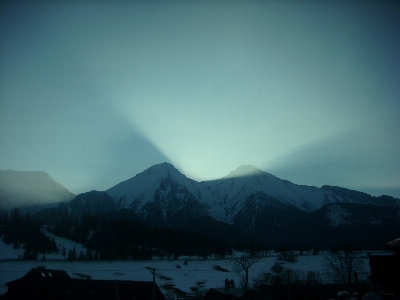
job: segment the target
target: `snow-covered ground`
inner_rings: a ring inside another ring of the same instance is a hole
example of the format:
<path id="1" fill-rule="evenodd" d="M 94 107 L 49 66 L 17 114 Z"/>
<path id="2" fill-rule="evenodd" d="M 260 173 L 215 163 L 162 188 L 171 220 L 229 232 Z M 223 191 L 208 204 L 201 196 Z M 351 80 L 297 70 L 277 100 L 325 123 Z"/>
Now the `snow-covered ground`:
<path id="1" fill-rule="evenodd" d="M 57 246 L 60 250 L 60 252 L 58 253 L 46 254 L 46 259 L 65 259 L 65 258 L 62 254 L 61 249 L 63 246 L 66 250 L 66 254 L 68 255 L 68 251 L 73 249 L 74 247 L 77 254 L 78 256 L 80 252 L 86 253 L 86 248 L 81 244 L 71 240 L 66 239 L 62 237 L 56 236 L 48 231 L 44 231 L 45 234 L 49 237 L 54 239 Z M 41 258 L 40 256 L 39 259 Z"/>
<path id="2" fill-rule="evenodd" d="M 57 253 L 46 254 L 46 260 L 64 260 L 64 257 L 61 252 L 61 249 L 63 246 L 66 250 L 67 255 L 68 251 L 73 249 L 75 247 L 76 252 L 78 255 L 81 251 L 86 252 L 86 250 L 82 244 L 60 237 L 56 236 L 49 232 L 45 231 L 44 232 L 47 236 L 54 239 L 58 248 L 60 249 L 60 251 L 57 255 Z M 20 248 L 21 249 L 13 249 L 13 245 L 8 245 L 3 242 L 0 237 L 0 260 L 14 260 L 23 258 L 24 249 Z M 38 260 L 42 259 L 43 254 L 39 254 Z"/>
<path id="3" fill-rule="evenodd" d="M 0 240 L 0 261 L 3 260 L 8 260 L 12 259 L 14 260 L 20 258 L 22 258 L 24 251 L 21 247 L 21 249 L 14 249 L 12 244 L 8 245 L 3 242 L 1 238 Z M 1 267 L 0 269 L 1 271 Z"/>
<path id="4" fill-rule="evenodd" d="M 6 245 L 0 239 L 0 295 L 7 291 L 6 283 L 22 277 L 32 268 L 39 266 L 44 266 L 49 269 L 65 270 L 73 278 L 80 278 L 84 275 L 89 275 L 93 279 L 126 280 L 152 280 L 152 275 L 150 268 L 156 268 L 156 281 L 166 296 L 169 290 L 163 289 L 163 285 L 172 285 L 186 293 L 191 293 L 193 287 L 206 290 L 210 288 L 223 287 L 225 279 L 233 279 L 239 287 L 240 277 L 232 271 L 233 264 L 226 259 L 219 260 L 214 258 L 205 259 L 191 258 L 181 258 L 177 260 L 122 261 L 94 261 L 90 262 L 76 261 L 64 261 L 62 254 L 55 254 L 47 255 L 45 260 L 39 259 L 35 261 L 27 261 L 17 260 L 18 256 L 23 253 L 23 249 L 13 249 L 12 245 Z M 323 271 L 322 261 L 324 255 L 307 255 L 298 257 L 298 261 L 293 263 L 287 263 L 283 266 L 293 270 L 316 271 Z M 271 256 L 263 259 L 251 267 L 249 275 L 251 279 L 262 273 L 269 272 L 276 260 L 276 256 Z M 65 247 L 67 251 L 75 246 L 77 251 L 84 250 L 83 245 L 55 236 L 57 246 Z M 213 266 L 219 266 L 229 272 L 217 271 Z M 366 276 L 369 270 L 368 259 L 365 259 Z M 183 263 L 186 259 L 187 264 Z"/>

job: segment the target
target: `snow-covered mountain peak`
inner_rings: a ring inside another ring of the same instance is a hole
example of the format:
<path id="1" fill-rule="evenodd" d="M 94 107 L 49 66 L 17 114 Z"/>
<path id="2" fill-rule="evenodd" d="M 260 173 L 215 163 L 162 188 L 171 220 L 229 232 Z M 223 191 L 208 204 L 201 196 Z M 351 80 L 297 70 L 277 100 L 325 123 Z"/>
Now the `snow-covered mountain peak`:
<path id="1" fill-rule="evenodd" d="M 265 174 L 265 172 L 252 165 L 242 165 L 235 170 L 230 172 L 227 176 L 223 177 L 223 179 L 236 178 L 241 177 L 245 177 L 255 175 L 261 175 Z"/>
<path id="2" fill-rule="evenodd" d="M 175 174 L 180 173 L 172 164 L 165 162 L 163 163 L 162 163 L 154 165 L 143 172 L 142 173 L 152 174 L 163 175 L 167 175 L 168 173 Z"/>
<path id="3" fill-rule="evenodd" d="M 198 210 L 203 215 L 209 215 L 220 221 L 233 223 L 235 217 L 243 210 L 254 213 L 264 207 L 292 207 L 304 212 L 312 212 L 317 210 L 329 203 L 344 202 L 360 203 L 361 199 L 349 194 L 349 192 L 330 187 L 321 188 L 298 185 L 279 178 L 252 165 L 244 165 L 229 173 L 229 175 L 216 180 L 198 182 L 187 177 L 169 163 L 163 163 L 153 166 L 132 178 L 117 185 L 106 191 L 114 200 L 119 208 L 129 208 L 139 215 L 150 220 L 162 220 L 167 221 L 174 217 L 175 222 L 179 216 L 183 218 L 194 215 Z"/>
<path id="4" fill-rule="evenodd" d="M 195 181 L 188 178 L 177 169 L 170 163 L 165 162 L 163 163 L 157 164 L 136 175 L 134 178 L 138 177 L 145 180 L 151 179 L 156 181 L 158 185 L 162 180 L 167 178 L 171 178 L 178 183 L 184 185 L 189 182 L 191 183 Z"/>
<path id="5" fill-rule="evenodd" d="M 120 183 L 113 187 L 107 190 L 107 193 L 112 196 L 118 202 L 120 207 L 128 207 L 137 212 L 147 203 L 152 202 L 158 190 L 167 190 L 174 186 L 185 187 L 188 191 L 194 195 L 199 196 L 200 194 L 195 181 L 188 178 L 184 175 L 171 164 L 165 162 L 153 166 L 138 174 L 132 178 Z"/>

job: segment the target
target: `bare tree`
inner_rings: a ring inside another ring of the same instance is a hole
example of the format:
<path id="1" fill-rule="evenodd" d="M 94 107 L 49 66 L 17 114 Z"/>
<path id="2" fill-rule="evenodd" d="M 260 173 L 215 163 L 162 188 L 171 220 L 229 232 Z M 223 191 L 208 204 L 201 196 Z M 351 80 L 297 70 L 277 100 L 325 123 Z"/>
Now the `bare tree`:
<path id="1" fill-rule="evenodd" d="M 323 263 L 327 277 L 331 279 L 331 281 L 335 282 L 351 284 L 355 281 L 357 277 L 357 273 L 364 271 L 364 267 L 363 262 L 360 256 L 359 252 L 348 249 L 342 251 L 333 251 L 329 254 L 324 256 Z"/>
<path id="2" fill-rule="evenodd" d="M 239 275 L 243 272 L 244 272 L 244 276 L 242 278 L 243 284 L 242 284 L 245 291 L 248 287 L 249 279 L 249 271 L 250 267 L 261 259 L 261 255 L 258 253 L 246 253 L 239 256 L 232 257 L 230 260 L 231 263 L 233 263 L 233 271 Z"/>

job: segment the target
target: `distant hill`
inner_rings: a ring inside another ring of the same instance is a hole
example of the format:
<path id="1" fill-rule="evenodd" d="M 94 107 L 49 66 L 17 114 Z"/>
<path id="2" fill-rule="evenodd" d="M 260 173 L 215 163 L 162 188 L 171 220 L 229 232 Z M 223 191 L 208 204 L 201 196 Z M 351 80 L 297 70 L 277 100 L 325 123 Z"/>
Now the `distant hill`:
<path id="1" fill-rule="evenodd" d="M 40 171 L 24 171 L 0 170 L 0 209 L 10 209 L 16 207 L 24 208 L 35 207 L 69 201 L 73 199 L 76 196 L 63 186 L 52 179 L 47 173 Z"/>

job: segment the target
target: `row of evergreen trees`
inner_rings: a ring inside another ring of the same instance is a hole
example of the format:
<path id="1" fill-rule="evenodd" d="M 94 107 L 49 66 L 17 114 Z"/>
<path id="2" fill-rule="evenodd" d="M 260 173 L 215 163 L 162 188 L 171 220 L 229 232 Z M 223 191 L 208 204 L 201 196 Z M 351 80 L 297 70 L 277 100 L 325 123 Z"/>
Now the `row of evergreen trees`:
<path id="1" fill-rule="evenodd" d="M 72 219 L 66 214 L 59 219 L 51 228 L 53 233 L 81 243 L 93 254 L 85 256 L 107 260 L 142 259 L 150 259 L 154 256 L 160 256 L 168 258 L 172 258 L 182 255 L 192 256 L 197 255 L 205 257 L 214 254 L 222 256 L 231 253 L 231 245 L 221 238 L 217 240 L 198 233 L 189 233 L 179 230 L 166 227 L 153 227 L 131 218 L 110 217 L 105 215 L 93 214 L 86 214 L 79 218 Z M 96 256 L 92 255 L 96 252 Z"/>
<path id="2" fill-rule="evenodd" d="M 39 255 L 45 259 L 46 253 L 57 253 L 61 252 L 66 260 L 99 260 L 150 259 L 154 256 L 173 258 L 182 255 L 194 256 L 196 255 L 206 257 L 214 253 L 222 257 L 232 252 L 230 243 L 221 238 L 217 240 L 199 233 L 188 233 L 184 231 L 165 227 L 154 227 L 129 217 L 111 216 L 96 214 L 86 214 L 78 218 L 73 218 L 66 214 L 58 217 L 53 225 L 48 227 L 54 234 L 82 243 L 87 250 L 79 253 L 74 249 L 59 249 L 53 239 L 47 237 L 42 231 L 40 222 L 28 213 L 24 215 L 19 212 L 18 208 L 14 208 L 9 215 L 3 211 L 0 215 L 0 233 L 4 242 L 12 245 L 16 249 L 25 248 L 23 259 L 30 260 L 38 259 Z"/>

